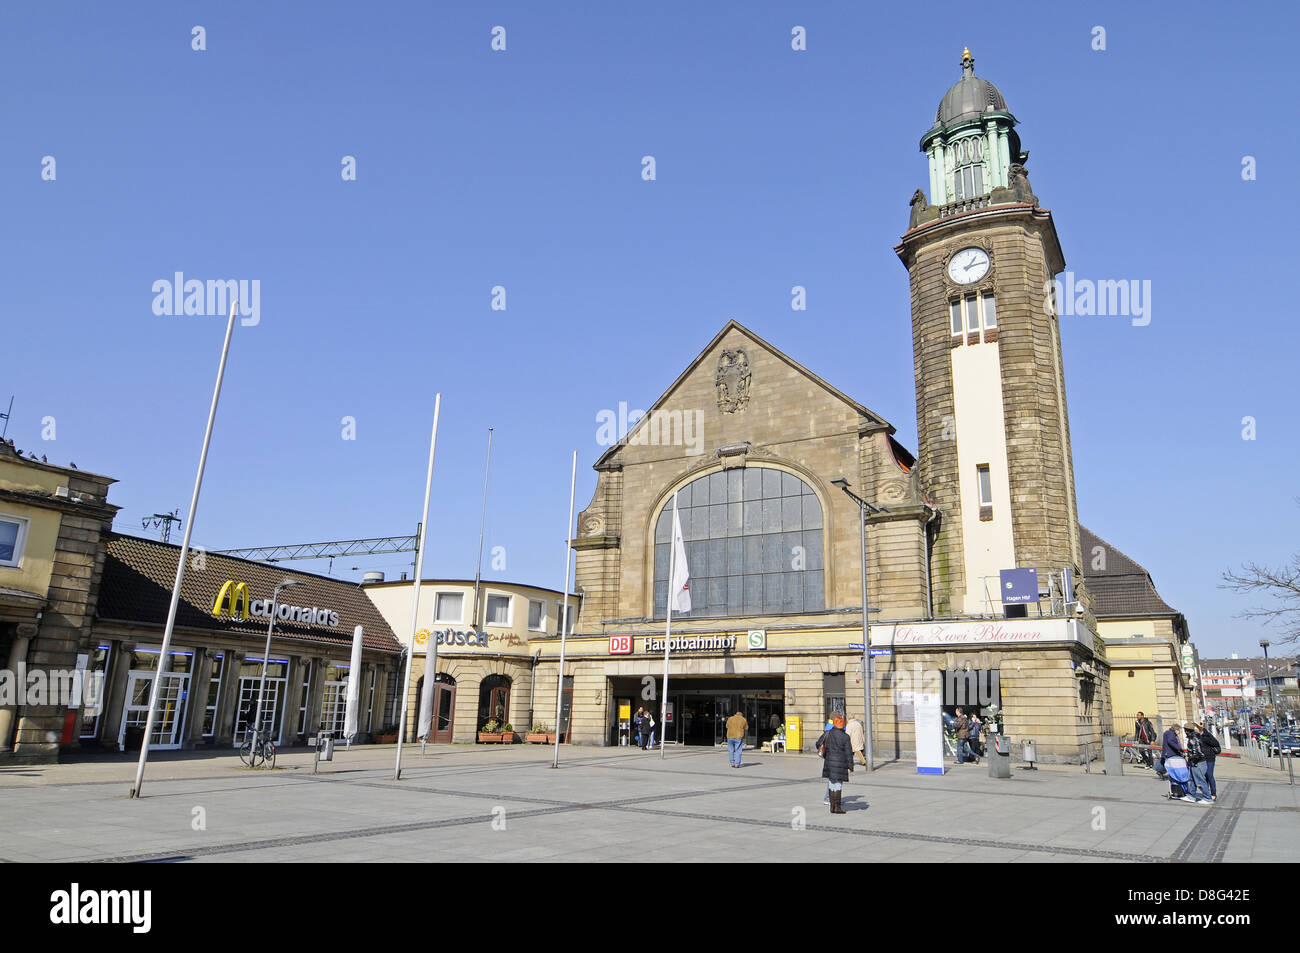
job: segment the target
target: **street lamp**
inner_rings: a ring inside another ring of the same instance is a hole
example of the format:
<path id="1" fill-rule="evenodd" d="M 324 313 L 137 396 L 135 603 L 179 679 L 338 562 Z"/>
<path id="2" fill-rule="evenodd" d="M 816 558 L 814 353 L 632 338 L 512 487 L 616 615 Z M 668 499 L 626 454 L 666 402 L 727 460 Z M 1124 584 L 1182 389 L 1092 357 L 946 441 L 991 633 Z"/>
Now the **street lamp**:
<path id="1" fill-rule="evenodd" d="M 1284 767 L 1285 763 L 1283 759 L 1280 740 L 1278 733 L 1278 712 L 1275 699 L 1268 654 L 1268 648 L 1271 643 L 1266 639 L 1261 639 L 1259 643 L 1264 652 L 1265 662 L 1265 674 L 1268 681 L 1269 695 L 1273 721 L 1273 739 L 1278 749 L 1279 767 Z"/>
<path id="2" fill-rule="evenodd" d="M 274 588 L 271 604 L 269 621 L 258 692 L 258 701 L 254 723 L 253 747 L 254 751 L 250 753 L 249 762 L 250 768 L 256 763 L 255 754 L 262 724 L 264 689 L 271 644 L 272 634 L 276 618 L 278 595 L 284 589 L 302 585 L 300 581 L 286 579 Z"/>
<path id="3" fill-rule="evenodd" d="M 874 750 L 872 712 L 872 681 L 870 669 L 869 617 L 866 536 L 866 519 L 868 511 L 874 514 L 889 512 L 886 508 L 867 502 L 849 489 L 850 484 L 844 477 L 831 481 L 833 486 L 837 486 L 859 505 L 861 521 L 862 622 L 863 642 L 863 667 L 865 726 L 867 766 L 869 771 L 874 771 Z"/>

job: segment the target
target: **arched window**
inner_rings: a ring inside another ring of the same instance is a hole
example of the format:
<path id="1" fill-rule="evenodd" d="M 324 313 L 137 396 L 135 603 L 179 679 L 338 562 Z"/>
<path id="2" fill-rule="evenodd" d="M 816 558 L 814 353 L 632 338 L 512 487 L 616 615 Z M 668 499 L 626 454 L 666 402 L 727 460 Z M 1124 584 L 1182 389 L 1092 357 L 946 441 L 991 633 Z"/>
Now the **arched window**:
<path id="1" fill-rule="evenodd" d="M 972 136 L 953 143 L 955 196 L 959 200 L 970 199 L 984 194 L 983 139 L 978 136 Z"/>
<path id="2" fill-rule="evenodd" d="M 511 683 L 510 677 L 502 675 L 489 675 L 481 680 L 479 698 L 479 728 L 489 721 L 497 721 L 498 727 L 510 721 L 510 711 L 509 698 Z"/>
<path id="3" fill-rule="evenodd" d="M 677 498 L 690 575 L 691 617 L 733 617 L 824 610 L 825 606 L 821 504 L 812 489 L 797 477 L 779 470 L 752 466 L 709 474 L 690 483 L 678 491 Z M 673 504 L 670 496 L 655 524 L 654 617 L 663 618 L 666 612 Z"/>

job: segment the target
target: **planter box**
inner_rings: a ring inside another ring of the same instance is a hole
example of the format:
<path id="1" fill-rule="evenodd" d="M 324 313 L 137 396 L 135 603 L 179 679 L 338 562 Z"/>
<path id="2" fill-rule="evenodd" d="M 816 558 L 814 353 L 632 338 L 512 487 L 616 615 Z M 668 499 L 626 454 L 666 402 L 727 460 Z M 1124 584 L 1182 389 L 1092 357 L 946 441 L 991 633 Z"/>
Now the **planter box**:
<path id="1" fill-rule="evenodd" d="M 513 744 L 516 736 L 512 730 L 511 732 L 503 732 L 500 739 L 503 744 Z"/>
<path id="2" fill-rule="evenodd" d="M 397 739 L 397 733 L 396 732 L 389 734 L 378 734 L 374 736 L 373 743 L 378 744 L 395 744 Z"/>
<path id="3" fill-rule="evenodd" d="M 499 733 L 493 733 L 479 732 L 477 735 L 477 741 L 480 743 L 499 743 L 502 739 L 502 735 Z"/>
<path id="4" fill-rule="evenodd" d="M 555 733 L 527 733 L 525 739 L 528 743 L 547 744 L 553 744 L 555 739 Z"/>

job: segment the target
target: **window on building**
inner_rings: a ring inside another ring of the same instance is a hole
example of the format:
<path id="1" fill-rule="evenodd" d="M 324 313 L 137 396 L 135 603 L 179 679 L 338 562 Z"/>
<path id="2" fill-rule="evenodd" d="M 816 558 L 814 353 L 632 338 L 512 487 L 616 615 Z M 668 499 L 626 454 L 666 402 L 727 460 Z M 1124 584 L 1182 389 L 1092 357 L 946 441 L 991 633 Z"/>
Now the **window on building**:
<path id="1" fill-rule="evenodd" d="M 964 330 L 973 334 L 978 333 L 982 328 L 987 331 L 997 329 L 997 321 L 995 296 L 991 293 L 965 295 L 950 302 L 950 322 L 952 335 L 961 335 Z"/>
<path id="2" fill-rule="evenodd" d="M 109 644 L 97 644 L 94 650 L 88 653 L 86 669 L 86 683 L 82 691 L 82 703 L 80 737 L 84 739 L 95 739 L 99 726 L 99 719 L 103 709 L 109 658 L 111 649 Z"/>
<path id="3" fill-rule="evenodd" d="M 212 673 L 208 686 L 208 693 L 205 703 L 202 731 L 203 738 L 211 738 L 215 735 L 216 716 L 225 664 L 225 657 L 223 653 L 215 656 L 212 662 Z"/>
<path id="4" fill-rule="evenodd" d="M 545 611 L 545 602 L 538 600 L 529 600 L 529 613 L 528 628 L 533 631 L 543 631 L 545 627 L 546 612 Z"/>
<path id="5" fill-rule="evenodd" d="M 562 627 L 560 626 L 561 618 L 565 613 L 565 608 L 563 602 L 557 604 L 557 627 L 556 632 L 558 635 L 563 627 L 565 634 L 572 634 L 574 627 L 576 605 L 571 603 L 567 608 L 567 624 Z"/>
<path id="6" fill-rule="evenodd" d="M 462 593 L 455 593 L 441 592 L 436 594 L 435 601 L 435 622 L 452 623 L 460 623 L 463 619 L 463 605 L 464 597 Z"/>
<path id="7" fill-rule="evenodd" d="M 979 501 L 981 506 L 991 506 L 992 502 L 990 469 L 988 464 L 982 464 L 977 466 L 977 471 L 979 494 Z"/>
<path id="8" fill-rule="evenodd" d="M 491 594 L 487 596 L 485 624 L 496 626 L 511 626 L 511 604 L 512 600 L 510 596 Z"/>
<path id="9" fill-rule="evenodd" d="M 971 199 L 985 194 L 984 181 L 983 142 L 980 137 L 974 136 L 959 141 L 953 145 L 955 195 L 958 200 Z"/>
<path id="10" fill-rule="evenodd" d="M 676 496 L 687 556 L 692 607 L 689 617 L 730 617 L 818 611 L 825 609 L 822 508 L 814 490 L 793 474 L 767 467 L 746 467 L 710 474 L 685 485 Z M 658 618 L 666 614 L 673 512 L 671 497 L 656 520 L 653 613 Z"/>
<path id="11" fill-rule="evenodd" d="M 21 564 L 29 524 L 29 520 L 22 517 L 0 514 L 0 567 L 17 567 Z"/>

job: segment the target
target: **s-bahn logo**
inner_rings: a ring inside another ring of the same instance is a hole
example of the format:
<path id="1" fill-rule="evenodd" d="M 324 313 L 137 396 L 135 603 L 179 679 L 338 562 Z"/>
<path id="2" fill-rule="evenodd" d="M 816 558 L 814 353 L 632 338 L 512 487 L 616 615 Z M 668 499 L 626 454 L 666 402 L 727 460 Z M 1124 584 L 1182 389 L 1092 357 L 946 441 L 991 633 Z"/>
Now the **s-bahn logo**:
<path id="1" fill-rule="evenodd" d="M 220 619 L 223 612 L 228 612 L 231 621 L 243 622 L 253 618 L 271 619 L 272 600 L 251 599 L 247 583 L 227 580 L 220 589 L 214 602 L 211 613 L 216 618 Z M 337 611 L 317 607 L 295 606 L 284 604 L 275 604 L 275 616 L 278 621 L 333 627 L 340 625 Z"/>

